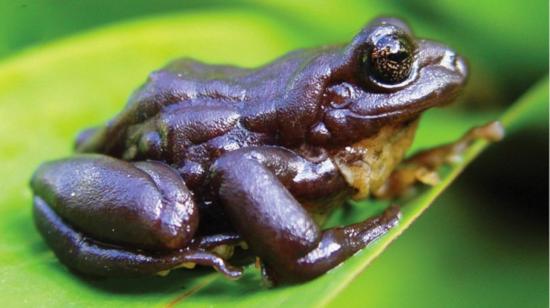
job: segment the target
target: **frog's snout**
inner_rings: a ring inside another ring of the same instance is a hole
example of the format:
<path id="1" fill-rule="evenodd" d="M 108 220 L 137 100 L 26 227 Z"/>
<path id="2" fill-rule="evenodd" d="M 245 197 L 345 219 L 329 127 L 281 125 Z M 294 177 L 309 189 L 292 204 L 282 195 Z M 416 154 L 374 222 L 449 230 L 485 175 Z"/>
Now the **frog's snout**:
<path id="1" fill-rule="evenodd" d="M 446 50 L 443 55 L 441 59 L 440 65 L 452 71 L 457 73 L 465 79 L 467 78 L 468 74 L 468 66 L 466 60 L 455 52 L 451 50 Z"/>
<path id="2" fill-rule="evenodd" d="M 439 70 L 443 69 L 444 71 L 441 76 L 448 82 L 458 85 L 464 84 L 468 76 L 468 66 L 467 61 L 451 48 L 443 44 L 427 40 L 419 40 L 417 57 L 420 70 L 433 70 L 431 69 Z"/>

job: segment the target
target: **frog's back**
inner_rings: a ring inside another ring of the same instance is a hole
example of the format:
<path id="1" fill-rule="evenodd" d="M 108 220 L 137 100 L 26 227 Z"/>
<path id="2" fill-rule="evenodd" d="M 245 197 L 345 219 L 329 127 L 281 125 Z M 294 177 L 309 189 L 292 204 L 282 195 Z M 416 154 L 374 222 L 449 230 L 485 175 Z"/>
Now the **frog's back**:
<path id="1" fill-rule="evenodd" d="M 171 62 L 165 67 L 150 74 L 145 84 L 136 90 L 131 97 L 123 110 L 103 127 L 87 133 L 77 141 L 77 152 L 98 152 L 121 157 L 126 141 L 128 131 L 131 127 L 145 123 L 158 116 L 160 112 L 175 105 L 184 106 L 215 107 L 226 106 L 242 116 L 246 126 L 257 132 L 265 133 L 272 129 L 276 110 L 276 100 L 284 99 L 285 90 L 295 74 L 314 53 L 309 50 L 300 50 L 288 54 L 278 60 L 256 69 L 242 68 L 229 65 L 213 65 L 187 58 L 179 59 Z"/>

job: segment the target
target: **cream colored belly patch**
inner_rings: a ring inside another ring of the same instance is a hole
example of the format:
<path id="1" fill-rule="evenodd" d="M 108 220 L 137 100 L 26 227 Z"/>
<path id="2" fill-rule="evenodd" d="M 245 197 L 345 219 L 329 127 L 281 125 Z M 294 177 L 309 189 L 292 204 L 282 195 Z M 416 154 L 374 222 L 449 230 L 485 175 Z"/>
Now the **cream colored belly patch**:
<path id="1" fill-rule="evenodd" d="M 393 127 L 385 127 L 375 136 L 365 139 L 346 147 L 339 151 L 333 156 L 333 160 L 349 185 L 356 189 L 357 193 L 352 197 L 355 199 L 363 199 L 368 197 L 370 192 L 379 188 L 386 180 L 397 165 L 403 158 L 406 151 L 412 143 L 417 126 L 418 121 L 414 121 L 406 126 Z"/>

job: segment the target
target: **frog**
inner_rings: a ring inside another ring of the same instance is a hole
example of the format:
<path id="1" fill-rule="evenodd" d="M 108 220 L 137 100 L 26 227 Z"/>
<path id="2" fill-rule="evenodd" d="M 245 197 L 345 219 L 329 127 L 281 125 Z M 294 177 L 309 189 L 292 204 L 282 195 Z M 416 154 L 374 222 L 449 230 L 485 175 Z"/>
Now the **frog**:
<path id="1" fill-rule="evenodd" d="M 146 82 L 132 94 L 123 110 L 106 124 L 84 130 L 75 140 L 75 155 L 41 164 L 32 176 L 33 214 L 36 227 L 61 262 L 75 272 L 96 276 L 121 276 L 164 275 L 178 268 L 211 267 L 233 280 L 243 275 L 243 266 L 235 256 L 237 249 L 256 260 L 265 279 L 274 284 L 304 282 L 320 276 L 343 262 L 399 224 L 400 206 L 390 206 L 381 214 L 350 225 L 321 229 L 330 212 L 350 199 L 395 198 L 419 182 L 430 183 L 439 167 L 477 138 L 498 139 L 501 131 L 498 124 L 475 129 L 455 143 L 428 150 L 406 160 L 405 155 L 413 140 L 421 116 L 426 110 L 453 102 L 464 86 L 468 75 L 467 62 L 448 46 L 429 40 L 417 38 L 405 22 L 396 18 L 382 17 L 367 23 L 349 43 L 296 50 L 258 68 L 245 68 L 222 64 L 209 64 L 188 58 L 179 59 L 150 74 Z"/>

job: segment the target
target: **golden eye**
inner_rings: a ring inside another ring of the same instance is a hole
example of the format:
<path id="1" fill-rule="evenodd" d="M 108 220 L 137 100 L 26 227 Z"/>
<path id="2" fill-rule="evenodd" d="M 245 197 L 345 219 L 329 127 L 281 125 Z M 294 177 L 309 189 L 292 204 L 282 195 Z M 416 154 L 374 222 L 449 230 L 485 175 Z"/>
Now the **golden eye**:
<path id="1" fill-rule="evenodd" d="M 401 35 L 395 34 L 388 34 L 379 38 L 374 45 L 364 57 L 364 61 L 367 66 L 368 72 L 374 79 L 380 82 L 388 84 L 397 84 L 407 79 L 411 73 L 414 54 L 414 48 L 408 39 Z"/>

